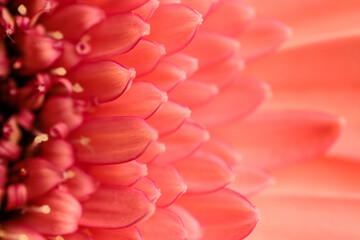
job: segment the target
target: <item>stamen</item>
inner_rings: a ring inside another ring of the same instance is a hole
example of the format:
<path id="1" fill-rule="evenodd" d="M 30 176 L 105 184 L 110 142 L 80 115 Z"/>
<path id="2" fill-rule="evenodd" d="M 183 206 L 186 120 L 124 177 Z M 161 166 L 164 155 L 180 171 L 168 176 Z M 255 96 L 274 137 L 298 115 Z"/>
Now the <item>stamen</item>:
<path id="1" fill-rule="evenodd" d="M 42 133 L 42 134 L 39 135 L 34 138 L 34 142 L 37 144 L 40 144 L 41 142 L 45 142 L 49 140 L 49 138 L 47 134 Z"/>
<path id="2" fill-rule="evenodd" d="M 89 138 L 82 136 L 80 138 L 80 143 L 85 146 L 87 146 L 90 142 L 90 138 Z"/>
<path id="3" fill-rule="evenodd" d="M 37 89 L 38 93 L 45 93 L 46 91 L 46 87 L 44 85 L 41 85 L 37 86 Z"/>
<path id="4" fill-rule="evenodd" d="M 61 33 L 63 32 L 57 31 L 53 32 L 48 32 L 48 35 L 57 40 L 60 40 L 64 38 L 63 34 Z"/>
<path id="5" fill-rule="evenodd" d="M 65 239 L 61 236 L 57 236 L 56 235 L 55 240 L 63 240 Z"/>
<path id="6" fill-rule="evenodd" d="M 17 9 L 20 14 L 24 16 L 25 15 L 27 14 L 27 8 L 22 4 L 20 5 L 19 6 Z"/>
<path id="7" fill-rule="evenodd" d="M 65 179 L 71 179 L 75 177 L 75 175 L 74 171 L 70 170 L 66 171 L 63 173 L 64 180 Z"/>
<path id="8" fill-rule="evenodd" d="M 52 74 L 61 76 L 65 76 L 67 73 L 66 69 L 62 67 L 58 67 L 60 68 L 56 68 L 52 70 L 51 71 Z"/>
<path id="9" fill-rule="evenodd" d="M 79 83 L 75 83 L 73 86 L 72 90 L 76 93 L 80 93 L 84 91 L 84 90 L 80 84 Z"/>
<path id="10" fill-rule="evenodd" d="M 27 172 L 25 168 L 21 168 L 19 174 L 21 175 L 19 176 L 25 177 L 27 174 Z"/>
<path id="11" fill-rule="evenodd" d="M 32 212 L 36 212 L 45 214 L 49 214 L 51 211 L 51 209 L 49 205 L 43 205 L 41 206 L 31 206 L 27 208 L 24 209 L 24 212 L 30 211 Z"/>
<path id="12" fill-rule="evenodd" d="M 24 63 L 20 60 L 18 60 L 14 62 L 12 67 L 16 70 L 22 68 L 23 64 Z"/>

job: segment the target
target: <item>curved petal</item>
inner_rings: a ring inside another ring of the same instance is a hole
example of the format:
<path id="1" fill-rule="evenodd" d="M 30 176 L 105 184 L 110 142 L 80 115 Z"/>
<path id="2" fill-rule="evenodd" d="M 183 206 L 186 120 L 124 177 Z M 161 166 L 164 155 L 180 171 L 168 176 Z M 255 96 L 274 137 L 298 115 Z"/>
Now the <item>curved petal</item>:
<path id="1" fill-rule="evenodd" d="M 137 228 L 133 226 L 130 227 L 129 227 L 118 229 L 114 229 L 108 230 L 110 229 L 93 228 L 89 228 L 90 233 L 93 240 L 110 240 L 114 239 L 131 240 L 141 240 L 143 239 L 140 234 Z"/>
<path id="2" fill-rule="evenodd" d="M 97 188 L 98 183 L 90 176 L 89 176 L 87 172 L 85 172 L 79 168 L 77 167 L 72 167 L 71 169 L 67 170 L 64 174 L 65 178 L 67 181 L 63 184 L 66 188 L 69 193 L 80 201 L 87 200 L 91 194 L 95 192 Z"/>

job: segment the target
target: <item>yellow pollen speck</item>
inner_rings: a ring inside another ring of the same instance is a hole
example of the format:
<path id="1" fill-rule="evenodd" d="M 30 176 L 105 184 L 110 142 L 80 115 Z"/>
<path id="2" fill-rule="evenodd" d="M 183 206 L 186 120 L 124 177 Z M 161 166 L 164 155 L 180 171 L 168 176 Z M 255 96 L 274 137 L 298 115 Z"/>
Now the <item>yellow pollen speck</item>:
<path id="1" fill-rule="evenodd" d="M 65 172 L 64 171 L 64 175 L 63 173 L 65 179 L 71 179 L 75 177 L 75 173 L 71 170 L 69 170 Z"/>
<path id="2" fill-rule="evenodd" d="M 41 208 L 41 212 L 45 214 L 49 214 L 51 211 L 51 207 L 50 209 L 49 205 L 43 205 Z"/>
<path id="3" fill-rule="evenodd" d="M 56 75 L 63 76 L 67 74 L 67 72 L 65 68 L 61 67 L 57 68 L 56 68 L 52 70 L 51 69 L 51 73 Z"/>
<path id="4" fill-rule="evenodd" d="M 28 236 L 24 234 L 20 234 L 18 239 L 21 240 L 29 240 Z"/>
<path id="5" fill-rule="evenodd" d="M 24 16 L 25 15 L 27 14 L 27 8 L 22 4 L 18 6 L 18 9 L 17 9 L 20 14 Z"/>
<path id="6" fill-rule="evenodd" d="M 64 38 L 63 34 L 61 33 L 63 32 L 57 31 L 53 32 L 50 32 L 49 35 L 50 36 L 55 39 L 58 40 L 60 40 Z"/>
<path id="7" fill-rule="evenodd" d="M 41 85 L 37 87 L 37 89 L 40 93 L 44 93 L 45 91 L 46 90 L 44 85 Z"/>
<path id="8" fill-rule="evenodd" d="M 47 134 L 41 134 L 39 135 L 34 138 L 34 142 L 38 144 L 42 142 L 48 141 L 48 139 L 49 139 Z"/>
<path id="9" fill-rule="evenodd" d="M 80 143 L 85 146 L 89 144 L 90 143 L 90 139 L 86 137 L 81 136 L 80 139 Z"/>
<path id="10" fill-rule="evenodd" d="M 73 86 L 73 88 L 72 88 L 75 93 L 80 93 L 84 91 L 84 90 L 79 83 L 75 83 Z"/>
<path id="11" fill-rule="evenodd" d="M 55 240 L 63 240 L 65 239 L 61 236 L 57 236 L 56 235 Z"/>
<path id="12" fill-rule="evenodd" d="M 22 67 L 22 63 L 20 61 L 16 61 L 15 63 L 14 61 L 13 68 L 16 69 L 20 69 Z"/>

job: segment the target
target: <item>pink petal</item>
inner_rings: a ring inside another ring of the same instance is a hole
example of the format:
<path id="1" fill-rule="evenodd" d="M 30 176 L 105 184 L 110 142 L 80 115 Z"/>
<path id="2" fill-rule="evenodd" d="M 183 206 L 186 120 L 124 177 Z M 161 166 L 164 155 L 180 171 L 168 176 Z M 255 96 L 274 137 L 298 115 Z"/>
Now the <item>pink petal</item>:
<path id="1" fill-rule="evenodd" d="M 23 63 L 21 71 L 22 74 L 33 74 L 40 71 L 45 69 L 52 65 L 60 56 L 62 52 L 62 47 L 61 43 L 57 42 L 55 39 L 39 35 L 33 31 L 31 31 L 21 36 L 16 39 L 17 45 L 20 46 L 20 50 L 22 54 L 22 63 Z"/>
<path id="2" fill-rule="evenodd" d="M 91 197 L 90 199 L 82 204 L 83 208 L 83 214 L 80 220 L 79 224 L 83 226 L 101 228 L 120 228 L 129 226 L 152 214 L 154 211 L 154 206 L 149 201 L 145 195 L 140 191 L 130 187 L 117 186 L 113 185 L 102 185 Z"/>
<path id="3" fill-rule="evenodd" d="M 27 189 L 27 196 L 30 200 L 38 197 L 44 194 L 52 189 L 60 183 L 63 179 L 62 173 L 53 165 L 49 162 L 44 159 L 36 158 L 28 159 L 19 163 L 15 167 L 14 171 L 25 171 L 24 175 L 25 174 L 23 182 Z"/>
<path id="4" fill-rule="evenodd" d="M 63 184 L 67 187 L 66 188 L 69 193 L 80 201 L 87 200 L 91 194 L 92 194 L 96 191 L 97 187 L 97 182 L 95 182 L 93 178 L 89 176 L 87 172 L 85 172 L 79 168 L 78 167 L 74 167 L 65 172 L 65 178 L 68 180 Z"/>
<path id="5" fill-rule="evenodd" d="M 25 226 L 18 222 L 12 221 L 6 221 L 6 223 L 2 225 L 2 231 L 6 232 L 5 233 L 5 236 L 1 236 L 3 240 L 13 240 L 14 236 L 19 239 L 21 238 L 25 238 L 29 240 L 46 240 L 46 238 L 37 232 Z M 7 233 L 10 236 L 6 236 Z"/>
<path id="6" fill-rule="evenodd" d="M 235 176 L 233 172 L 229 166 L 220 158 L 215 155 L 202 151 L 198 151 L 191 156 L 173 164 L 183 178 L 188 188 L 186 193 L 204 193 L 216 191 L 224 187 L 233 181 L 234 181 Z"/>
<path id="7" fill-rule="evenodd" d="M 187 77 L 188 77 L 194 74 L 198 69 L 198 60 L 195 58 L 180 52 L 178 53 L 173 54 L 165 59 L 167 61 L 175 65 L 185 72 Z"/>
<path id="8" fill-rule="evenodd" d="M 99 61 L 101 62 L 90 63 L 81 65 L 70 72 L 67 76 L 72 82 L 74 85 L 79 84 L 82 89 L 78 91 L 74 91 L 74 96 L 82 99 L 92 101 L 97 103 L 101 103 L 113 100 L 121 95 L 129 85 L 131 81 L 135 76 L 135 70 L 127 68 L 113 61 Z"/>
<path id="9" fill-rule="evenodd" d="M 49 132 L 52 127 L 56 124 L 60 122 L 65 124 L 70 131 L 78 127 L 82 123 L 83 119 L 81 112 L 77 108 L 76 103 L 73 98 L 69 97 L 55 96 L 53 97 L 49 97 L 46 101 L 41 111 L 39 116 L 42 129 L 46 132 Z"/>
<path id="10" fill-rule="evenodd" d="M 192 77 L 192 79 L 210 84 L 214 84 L 220 89 L 227 87 L 236 80 L 241 72 L 244 68 L 244 61 L 236 57 L 232 57 L 215 65 L 199 69 Z"/>
<path id="11" fill-rule="evenodd" d="M 182 4 L 164 4 L 160 5 L 149 20 L 151 27 L 151 32 L 149 38 L 154 41 L 164 45 L 166 49 L 167 54 L 173 53 L 183 48 L 190 42 L 197 30 L 202 21 L 201 15 L 192 9 Z"/>
<path id="12" fill-rule="evenodd" d="M 196 218 L 192 215 L 185 209 L 179 206 L 180 205 L 172 204 L 168 209 L 178 215 L 183 223 L 187 233 L 187 239 L 194 239 L 192 240 L 202 239 L 202 227 Z"/>
<path id="13" fill-rule="evenodd" d="M 130 162 L 118 164 L 102 165 L 86 165 L 83 167 L 86 171 L 89 174 L 96 179 L 106 184 L 110 184 L 127 186 L 133 184 L 140 178 L 147 175 L 147 168 L 145 164 L 141 164 L 135 161 L 130 161 Z"/>
<path id="14" fill-rule="evenodd" d="M 9 61 L 7 56 L 7 52 L 5 48 L 4 43 L 1 43 L 0 46 L 0 76 L 3 77 L 7 76 L 9 72 Z"/>
<path id="15" fill-rule="evenodd" d="M 147 21 L 153 14 L 158 7 L 159 5 L 159 1 L 157 0 L 148 0 L 145 4 L 134 10 L 132 11 L 142 17 L 143 19 Z"/>
<path id="16" fill-rule="evenodd" d="M 75 149 L 75 156 L 79 162 L 101 164 L 110 164 L 126 162 L 136 158 L 144 152 L 151 142 L 157 138 L 157 133 L 141 119 L 130 117 L 114 117 L 110 118 L 96 118 L 87 120 L 82 126 L 71 133 L 69 140 L 73 145 Z"/>
<path id="17" fill-rule="evenodd" d="M 229 58 L 234 56 L 239 50 L 240 46 L 239 42 L 232 38 L 227 37 L 220 34 L 209 32 L 204 31 L 198 33 L 192 42 L 182 51 L 189 55 L 198 59 L 199 63 L 199 67 L 210 66 L 208 65 L 220 63 L 225 60 Z"/>
<path id="18" fill-rule="evenodd" d="M 236 177 L 234 182 L 230 183 L 227 187 L 245 196 L 249 196 L 255 194 L 268 187 L 274 183 L 274 178 L 267 172 L 261 168 L 253 166 L 246 164 L 239 163 L 231 167 L 234 172 Z"/>
<path id="19" fill-rule="evenodd" d="M 105 15 L 103 11 L 99 8 L 90 5 L 84 4 L 72 4 L 59 9 L 52 14 L 46 15 L 42 18 L 42 22 L 48 31 L 59 31 L 67 39 L 78 41 L 82 34 L 91 27 L 104 19 Z"/>
<path id="20" fill-rule="evenodd" d="M 132 186 L 132 187 L 141 191 L 145 194 L 152 203 L 154 203 L 158 200 L 161 195 L 160 190 L 153 180 L 150 180 L 152 179 L 146 177 L 142 177 L 133 185 Z"/>
<path id="21" fill-rule="evenodd" d="M 237 39 L 241 42 L 242 46 L 239 52 L 239 56 L 243 58 L 247 61 L 256 59 L 262 57 L 271 53 L 275 51 L 283 42 L 289 38 L 291 34 L 291 30 L 285 25 L 281 22 L 277 20 L 270 18 L 261 17 L 257 17 L 249 23 L 247 27 L 238 35 Z"/>
<path id="22" fill-rule="evenodd" d="M 159 156 L 156 160 L 156 162 L 174 162 L 189 156 L 193 153 L 205 142 L 209 139 L 209 134 L 205 128 L 192 120 L 187 120 L 177 131 L 172 134 L 165 136 L 160 139 L 166 145 L 166 149 L 165 153 Z"/>
<path id="23" fill-rule="evenodd" d="M 104 10 L 107 14 L 111 14 L 123 12 L 127 12 L 139 7 L 146 3 L 149 0 L 136 0 L 128 1 L 108 0 L 77 0 L 77 2 L 82 3 L 86 3 L 92 5 L 94 5 Z"/>
<path id="24" fill-rule="evenodd" d="M 242 157 L 236 149 L 235 149 L 224 141 L 213 136 L 210 136 L 212 137 L 201 146 L 201 149 L 206 151 L 217 156 L 223 160 L 230 166 L 232 166 L 237 163 L 241 161 Z"/>
<path id="25" fill-rule="evenodd" d="M 61 54 L 57 59 L 53 65 L 54 68 L 61 67 L 65 68 L 66 69 L 71 69 L 75 66 L 82 60 L 82 56 L 78 54 L 76 47 L 76 44 L 71 41 L 64 39 L 62 40 L 63 50 Z"/>
<path id="26" fill-rule="evenodd" d="M 204 83 L 197 81 L 193 81 L 189 80 L 181 83 L 172 91 L 169 93 L 169 97 L 173 100 L 181 104 L 190 108 L 201 105 L 209 101 L 218 94 L 219 90 L 218 90 L 217 86 L 210 84 Z"/>
<path id="27" fill-rule="evenodd" d="M 259 214 L 253 205 L 241 195 L 233 191 L 225 189 L 209 194 L 205 194 L 184 196 L 177 202 L 186 209 L 199 221 L 203 228 L 203 240 L 213 240 L 224 239 L 233 240 L 242 239 L 248 235 L 253 230 L 259 219 Z"/>
<path id="28" fill-rule="evenodd" d="M 181 2 L 189 6 L 197 11 L 201 14 L 205 16 L 211 9 L 218 0 L 182 0 Z"/>
<path id="29" fill-rule="evenodd" d="M 92 240 L 92 238 L 87 234 L 82 232 L 81 228 L 80 230 L 77 231 L 73 233 L 65 235 L 60 236 L 63 238 L 65 239 L 63 240 Z M 55 239 L 53 240 L 56 240 L 56 236 Z M 52 240 L 54 239 L 49 238 Z"/>
<path id="30" fill-rule="evenodd" d="M 322 154 L 338 137 L 343 124 L 340 118 L 320 112 L 282 110 L 284 111 L 273 111 L 263 112 L 252 116 L 243 121 L 214 129 L 211 132 L 215 135 L 225 139 L 241 152 L 246 162 L 268 168 L 273 168 L 311 159 Z"/>
<path id="31" fill-rule="evenodd" d="M 178 171 L 173 167 L 167 164 L 153 164 L 148 165 L 149 169 L 148 177 L 155 181 L 156 185 L 159 187 L 161 194 L 160 198 L 157 200 L 156 205 L 159 207 L 165 207 L 170 205 L 184 193 L 186 192 L 187 187 L 184 181 Z"/>
<path id="32" fill-rule="evenodd" d="M 90 48 L 88 52 L 79 52 L 87 59 L 99 59 L 104 57 L 108 57 L 127 52 L 134 47 L 141 38 L 149 33 L 149 25 L 142 20 L 139 16 L 131 13 L 126 13 L 109 16 L 103 21 L 90 28 L 84 35 L 81 41 L 84 41 L 84 44 Z"/>
<path id="33" fill-rule="evenodd" d="M 130 240 L 142 240 L 142 238 L 137 228 L 133 226 L 130 227 L 118 229 L 114 229 L 108 230 L 110 229 L 93 228 L 89 228 L 90 233 L 93 240 L 109 240 L 113 239 Z"/>
<path id="34" fill-rule="evenodd" d="M 242 30 L 244 26 L 248 21 L 253 19 L 255 15 L 255 10 L 247 5 L 239 1 L 229 0 L 218 1 L 213 10 L 207 15 L 206 20 L 202 26 L 202 29 L 213 31 L 228 36 L 232 36 Z"/>
<path id="35" fill-rule="evenodd" d="M 172 101 L 168 101 L 162 106 L 161 106 L 159 110 L 147 120 L 148 123 L 158 131 L 160 136 L 162 136 L 170 133 L 174 131 L 180 127 L 184 122 L 184 121 L 190 117 L 190 110 Z"/>
<path id="36" fill-rule="evenodd" d="M 162 105 L 167 101 L 167 97 L 166 93 L 162 91 L 153 84 L 148 82 L 134 82 L 131 86 L 129 90 L 125 92 L 122 96 L 108 103 L 101 105 L 95 109 L 95 111 L 90 113 L 91 115 L 99 117 L 126 116 L 134 116 L 139 117 L 145 119 L 153 115 L 159 108 Z"/>
<path id="37" fill-rule="evenodd" d="M 156 159 L 159 155 L 165 152 L 166 148 L 164 144 L 160 142 L 156 141 L 152 141 L 149 146 L 142 155 L 137 158 L 136 157 L 136 161 L 140 163 L 147 164 L 151 162 Z"/>
<path id="38" fill-rule="evenodd" d="M 150 72 L 156 67 L 161 57 L 165 54 L 165 47 L 154 42 L 148 40 L 142 39 L 132 50 L 126 53 L 113 56 L 110 59 L 119 63 L 125 66 L 133 68 L 136 70 L 136 76 L 138 77 Z"/>
<path id="39" fill-rule="evenodd" d="M 151 82 L 157 86 L 162 90 L 167 92 L 174 88 L 178 84 L 186 79 L 186 73 L 179 68 L 173 64 L 165 61 L 161 61 L 157 67 L 150 73 L 143 76 L 135 79 L 135 81 L 142 81 Z"/>
<path id="40" fill-rule="evenodd" d="M 78 222 L 80 218 L 81 214 L 81 206 L 76 199 L 69 194 L 61 191 L 53 190 L 48 194 L 29 203 L 30 205 L 28 209 L 25 214 L 21 216 L 20 220 L 33 229 L 40 233 L 44 234 L 55 235 L 59 235 L 71 233 L 77 230 L 78 226 Z"/>
<path id="41" fill-rule="evenodd" d="M 284 49 L 281 53 L 275 55 L 264 61 L 249 65 L 249 69 L 248 73 L 256 76 L 268 82 L 272 85 L 274 92 L 274 99 L 270 102 L 268 106 L 275 107 L 307 108 L 321 109 L 342 116 L 346 119 L 347 124 L 343 134 L 331 150 L 332 153 L 355 159 L 360 158 L 360 150 L 357 146 L 356 142 L 360 135 L 360 116 L 359 111 L 354 111 L 360 101 L 360 96 L 358 93 L 360 89 L 359 80 L 360 71 L 356 64 L 360 59 L 359 55 L 353 54 L 360 50 L 359 44 L 360 38 L 359 34 L 351 34 L 347 36 L 339 36 L 327 41 L 312 42 Z"/>
<path id="42" fill-rule="evenodd" d="M 284 194 L 278 195 L 266 194 L 253 200 L 257 206 L 261 209 L 261 216 L 262 220 L 259 225 L 248 239 L 259 240 L 264 239 L 292 239 L 296 240 L 309 239 L 321 239 L 334 240 L 341 239 L 346 235 L 346 239 L 353 240 L 359 239 L 360 233 L 358 226 L 360 222 L 360 218 L 358 214 L 353 214 L 359 211 L 360 201 L 359 197 L 345 197 L 340 195 L 336 197 L 320 196 L 314 196 L 292 195 Z"/>
<path id="43" fill-rule="evenodd" d="M 185 228 L 180 218 L 175 214 L 169 210 L 157 208 L 153 216 L 146 221 L 139 224 L 137 226 L 144 240 L 151 239 L 171 240 L 174 239 L 179 240 L 183 240 L 187 239 L 187 236 Z"/>
<path id="44" fill-rule="evenodd" d="M 269 97 L 269 89 L 268 85 L 256 80 L 248 78 L 240 78 L 232 85 L 222 91 L 207 104 L 193 109 L 192 113 L 192 117 L 207 126 L 215 126 L 227 123 L 232 122 L 245 116 L 254 111 L 265 99 Z"/>
<path id="45" fill-rule="evenodd" d="M 73 151 L 72 147 L 67 141 L 60 139 L 49 139 L 49 140 L 41 143 L 40 146 L 40 152 L 39 156 L 44 158 L 55 166 L 61 169 L 66 169 L 73 165 L 74 161 Z"/>

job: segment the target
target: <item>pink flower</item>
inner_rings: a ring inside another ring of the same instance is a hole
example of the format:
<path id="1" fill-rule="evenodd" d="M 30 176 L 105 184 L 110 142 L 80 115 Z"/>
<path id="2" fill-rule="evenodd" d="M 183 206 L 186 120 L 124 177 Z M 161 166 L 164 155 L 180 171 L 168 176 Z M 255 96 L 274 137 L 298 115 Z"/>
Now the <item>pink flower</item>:
<path id="1" fill-rule="evenodd" d="M 291 34 L 290 28 L 268 15 L 282 16 L 266 8 L 267 4 L 254 3 L 261 13 L 257 16 L 253 8 L 239 0 L 203 1 L 135 0 L 127 1 L 105 0 L 3 0 L 0 7 L 2 43 L 0 49 L 0 80 L 1 102 L 0 122 L 2 130 L 0 141 L 0 194 L 1 204 L 0 237 L 8 240 L 77 239 L 187 239 L 192 240 L 243 239 L 256 227 L 260 212 L 247 199 L 273 183 L 272 173 L 277 178 L 292 185 L 284 187 L 280 184 L 268 190 L 276 193 L 269 198 L 266 192 L 253 197 L 264 217 L 273 216 L 273 196 L 278 197 L 276 189 L 293 189 L 298 183 L 302 168 L 273 170 L 321 156 L 337 138 L 342 127 L 342 118 L 326 113 L 306 110 L 273 110 L 270 106 L 276 99 L 254 114 L 255 110 L 272 95 L 269 85 L 253 78 L 269 71 L 276 71 L 262 77 L 275 85 L 275 93 L 279 84 L 271 80 L 276 74 L 277 60 L 259 60 L 277 49 Z M 268 219 L 254 234 L 278 238 L 283 231 L 268 231 Z M 322 183 L 327 181 L 333 168 L 323 162 L 329 169 L 323 178 L 315 179 Z M 285 200 L 280 198 L 287 213 L 295 208 Z M 311 162 L 309 168 L 319 172 L 318 162 Z M 279 223 L 286 224 L 288 219 L 285 214 Z"/>

